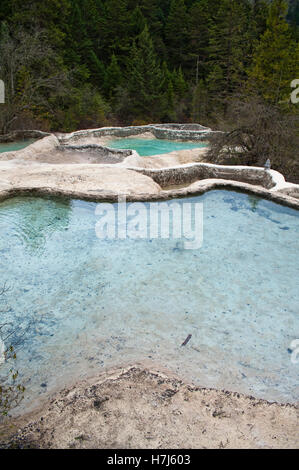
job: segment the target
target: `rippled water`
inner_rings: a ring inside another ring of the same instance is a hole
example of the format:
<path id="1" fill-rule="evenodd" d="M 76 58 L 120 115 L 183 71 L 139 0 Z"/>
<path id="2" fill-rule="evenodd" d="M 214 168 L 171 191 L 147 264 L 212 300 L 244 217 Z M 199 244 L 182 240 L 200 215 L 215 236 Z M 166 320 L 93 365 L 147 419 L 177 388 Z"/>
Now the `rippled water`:
<path id="1" fill-rule="evenodd" d="M 28 139 L 26 140 L 13 142 L 5 143 L 0 143 L 0 153 L 1 153 L 20 150 L 30 145 L 36 141 L 36 139 Z"/>
<path id="2" fill-rule="evenodd" d="M 198 142 L 197 143 L 168 141 L 168 140 L 132 138 L 124 138 L 109 142 L 108 146 L 111 148 L 122 149 L 129 149 L 136 150 L 140 156 L 150 156 L 168 153 L 175 151 L 182 150 L 207 147 L 207 144 Z"/>
<path id="3" fill-rule="evenodd" d="M 213 191 L 197 198 L 180 200 L 179 204 L 186 202 L 204 202 L 204 242 L 200 250 L 185 250 L 177 240 L 101 240 L 96 237 L 95 226 L 98 218 L 95 214 L 96 204 L 88 202 L 33 198 L 15 198 L 0 204 L 0 276 L 10 289 L 2 299 L 0 307 L 2 322 L 10 322 L 14 333 L 10 340 L 17 345 L 18 355 L 17 366 L 27 388 L 25 406 L 29 401 L 84 377 L 95 375 L 107 367 L 148 359 L 167 367 L 197 384 L 248 393 L 258 397 L 292 403 L 298 399 L 298 365 L 291 362 L 290 342 L 299 337 L 299 291 L 298 287 L 299 212 L 245 194 L 226 191 Z M 189 333 L 193 336 L 185 347 L 180 346 Z"/>

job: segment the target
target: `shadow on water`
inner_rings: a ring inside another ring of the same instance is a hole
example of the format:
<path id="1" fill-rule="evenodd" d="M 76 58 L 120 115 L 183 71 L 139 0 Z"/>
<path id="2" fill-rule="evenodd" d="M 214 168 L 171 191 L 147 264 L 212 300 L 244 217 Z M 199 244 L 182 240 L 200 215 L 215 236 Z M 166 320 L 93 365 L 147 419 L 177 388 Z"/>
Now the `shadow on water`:
<path id="1" fill-rule="evenodd" d="M 260 199 L 255 196 L 251 195 L 248 195 L 248 201 L 251 207 L 252 212 L 256 212 L 256 211 L 258 207 L 258 205 L 260 201 Z"/>
<path id="2" fill-rule="evenodd" d="M 1 230 L 9 227 L 13 229 L 13 234 L 30 254 L 40 254 L 44 251 L 47 240 L 55 233 L 64 231 L 68 229 L 72 209 L 70 200 L 55 198 L 37 198 L 29 197 L 27 198 L 14 198 L 0 204 L 0 226 Z"/>
<path id="3" fill-rule="evenodd" d="M 283 206 L 278 205 L 254 195 L 248 195 L 237 192 L 230 191 L 232 192 L 227 191 L 227 194 L 223 198 L 223 202 L 230 205 L 230 209 L 234 212 L 243 211 L 248 211 L 253 212 L 257 215 L 272 222 L 278 225 L 282 223 L 274 217 L 276 213 L 279 217 L 279 214 L 284 213 L 295 216 L 299 214 L 296 210 Z M 288 230 L 290 227 L 279 227 L 283 230 Z"/>

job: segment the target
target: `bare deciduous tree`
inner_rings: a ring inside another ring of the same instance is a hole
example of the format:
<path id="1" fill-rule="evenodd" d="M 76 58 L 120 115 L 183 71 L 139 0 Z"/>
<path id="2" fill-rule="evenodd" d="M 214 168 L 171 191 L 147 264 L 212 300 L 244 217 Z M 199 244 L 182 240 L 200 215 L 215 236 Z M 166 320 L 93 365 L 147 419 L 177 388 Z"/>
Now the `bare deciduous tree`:
<path id="1" fill-rule="evenodd" d="M 11 129 L 14 123 L 18 118 L 26 113 L 32 114 L 36 111 L 47 113 L 51 113 L 51 100 L 49 100 L 49 96 L 53 95 L 57 96 L 64 91 L 67 78 L 65 70 L 54 52 L 48 44 L 46 36 L 43 31 L 33 31 L 31 34 L 22 30 L 11 31 L 5 23 L 1 25 L 0 38 L 0 78 L 5 82 L 5 104 L 2 104 L 0 110 L 0 133 L 6 133 Z"/>
<path id="2" fill-rule="evenodd" d="M 218 135 L 213 141 L 207 159 L 212 162 L 222 164 L 237 164 L 263 166 L 269 157 L 273 168 L 281 172 L 290 180 L 299 182 L 299 157 L 298 153 L 299 143 L 299 115 L 289 111 L 282 112 L 279 107 L 269 105 L 257 96 L 243 99 L 239 97 L 233 99 L 229 104 L 227 118 L 220 126 L 225 132 Z"/>

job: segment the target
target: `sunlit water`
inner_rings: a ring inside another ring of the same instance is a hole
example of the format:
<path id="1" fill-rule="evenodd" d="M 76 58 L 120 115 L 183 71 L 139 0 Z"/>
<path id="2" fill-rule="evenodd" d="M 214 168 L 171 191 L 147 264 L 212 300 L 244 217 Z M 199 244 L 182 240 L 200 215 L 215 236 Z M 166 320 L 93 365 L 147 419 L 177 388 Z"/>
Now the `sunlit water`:
<path id="1" fill-rule="evenodd" d="M 173 141 L 154 139 L 128 138 L 124 138 L 109 142 L 108 146 L 111 148 L 120 149 L 129 149 L 136 150 L 140 156 L 150 156 L 168 153 L 175 151 L 207 147 L 206 143 L 177 142 Z"/>
<path id="2" fill-rule="evenodd" d="M 202 248 L 195 250 L 184 250 L 182 243 L 172 239 L 120 240 L 99 240 L 95 232 L 96 217 L 94 203 L 35 198 L 15 198 L 0 204 L 0 279 L 11 288 L 3 298 L 0 306 L 2 322 L 11 322 L 10 329 L 15 331 L 10 341 L 17 346 L 17 366 L 27 389 L 23 407 L 52 391 L 86 377 L 96 375 L 108 367 L 144 360 L 151 360 L 200 385 L 238 391 L 271 400 L 294 403 L 298 398 L 298 378 L 299 364 L 293 364 L 290 343 L 299 336 L 299 291 L 298 287 L 299 212 L 245 194 L 226 191 L 213 191 L 197 198 L 180 200 L 180 204 L 188 202 L 202 202 L 204 206 L 204 240 Z M 193 337 L 185 347 L 180 346 L 190 333 Z"/>
<path id="3" fill-rule="evenodd" d="M 0 153 L 8 152 L 13 151 L 17 151 L 27 147 L 36 141 L 36 139 L 28 139 L 26 140 L 13 142 L 5 143 L 0 143 Z"/>

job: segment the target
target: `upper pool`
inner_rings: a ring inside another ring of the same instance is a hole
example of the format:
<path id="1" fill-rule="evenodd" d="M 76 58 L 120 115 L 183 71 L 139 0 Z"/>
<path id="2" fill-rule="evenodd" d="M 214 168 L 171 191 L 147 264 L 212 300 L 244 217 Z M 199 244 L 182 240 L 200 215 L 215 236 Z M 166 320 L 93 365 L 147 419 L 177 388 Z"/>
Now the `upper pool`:
<path id="1" fill-rule="evenodd" d="M 0 143 L 0 153 L 15 151 L 21 150 L 21 149 L 25 148 L 30 145 L 36 141 L 36 139 L 25 139 L 27 140 L 13 142 L 5 143 Z"/>
<path id="2" fill-rule="evenodd" d="M 125 138 L 123 139 L 119 139 L 109 142 L 108 146 L 111 148 L 120 149 L 129 149 L 136 150 L 140 156 L 150 156 L 168 153 L 175 151 L 207 147 L 207 144 L 199 142 L 198 143 L 182 142 L 154 139 L 130 138 Z"/>
<path id="3" fill-rule="evenodd" d="M 104 368 L 146 359 L 167 367 L 197 384 L 242 392 L 262 398 L 284 402 L 295 402 L 298 398 L 298 365 L 292 359 L 291 343 L 299 337 L 299 262 L 299 212 L 247 194 L 217 190 L 196 198 L 176 200 L 179 205 L 190 202 L 203 202 L 203 246 L 197 250 L 187 250 L 175 239 L 102 240 L 96 237 L 95 226 L 99 218 L 95 213 L 97 205 L 89 202 L 34 198 L 16 198 L 0 203 L 0 277 L 10 289 L 0 302 L 1 320 L 14 333 L 10 340 L 18 347 L 17 367 L 26 386 L 28 400 L 82 378 L 100 373 Z M 185 347 L 180 346 L 190 333 L 193 337 Z"/>

